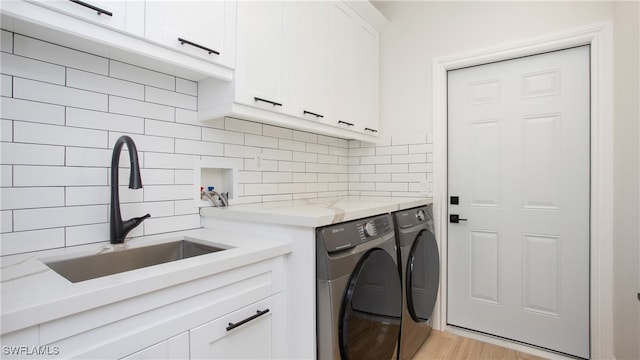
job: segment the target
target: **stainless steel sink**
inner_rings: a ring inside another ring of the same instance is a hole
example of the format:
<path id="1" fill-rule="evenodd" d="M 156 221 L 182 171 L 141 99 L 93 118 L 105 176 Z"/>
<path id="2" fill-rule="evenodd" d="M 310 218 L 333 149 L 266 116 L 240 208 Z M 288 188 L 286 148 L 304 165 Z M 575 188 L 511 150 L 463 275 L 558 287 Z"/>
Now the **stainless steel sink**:
<path id="1" fill-rule="evenodd" d="M 135 248 L 118 250 L 111 252 L 91 255 L 60 260 L 44 261 L 47 266 L 70 281 L 74 283 L 114 274 L 146 267 L 202 255 L 225 250 L 224 248 L 220 248 L 184 239 L 177 241 Z"/>

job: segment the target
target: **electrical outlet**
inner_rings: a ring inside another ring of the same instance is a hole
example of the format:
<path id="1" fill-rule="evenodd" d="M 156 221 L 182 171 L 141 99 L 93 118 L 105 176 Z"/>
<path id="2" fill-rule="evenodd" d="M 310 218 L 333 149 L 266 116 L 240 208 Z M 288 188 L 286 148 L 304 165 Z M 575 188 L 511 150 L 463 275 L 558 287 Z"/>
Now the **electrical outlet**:
<path id="1" fill-rule="evenodd" d="M 255 163 L 255 166 L 256 170 L 261 170 L 262 168 L 263 154 L 261 153 L 259 154 L 257 154 L 254 159 Z"/>

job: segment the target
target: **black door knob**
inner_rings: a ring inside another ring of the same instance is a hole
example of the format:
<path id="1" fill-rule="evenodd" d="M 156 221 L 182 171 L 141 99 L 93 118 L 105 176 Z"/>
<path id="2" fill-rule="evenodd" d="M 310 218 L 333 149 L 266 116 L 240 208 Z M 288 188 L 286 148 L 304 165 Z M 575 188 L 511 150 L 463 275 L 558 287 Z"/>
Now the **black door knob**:
<path id="1" fill-rule="evenodd" d="M 459 223 L 461 221 L 467 221 L 467 219 L 460 218 L 458 214 L 450 214 L 450 223 Z"/>

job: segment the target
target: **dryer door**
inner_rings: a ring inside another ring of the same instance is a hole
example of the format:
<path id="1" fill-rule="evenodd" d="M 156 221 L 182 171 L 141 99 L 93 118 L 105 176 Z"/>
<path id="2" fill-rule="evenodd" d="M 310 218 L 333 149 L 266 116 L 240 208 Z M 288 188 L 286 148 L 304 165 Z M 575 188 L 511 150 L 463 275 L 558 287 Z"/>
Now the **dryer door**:
<path id="1" fill-rule="evenodd" d="M 430 318 L 434 308 L 438 291 L 440 271 L 439 254 L 437 245 L 434 234 L 427 230 L 422 230 L 417 236 L 414 242 L 409 255 L 406 277 L 407 304 L 409 313 L 415 322 L 425 322 Z"/>
<path id="2" fill-rule="evenodd" d="M 341 359 L 392 359 L 395 355 L 400 327 L 402 304 L 402 298 L 401 281 L 396 263 L 390 254 L 381 249 L 372 249 L 362 257 L 351 276 L 343 301 L 340 314 L 339 337 Z"/>

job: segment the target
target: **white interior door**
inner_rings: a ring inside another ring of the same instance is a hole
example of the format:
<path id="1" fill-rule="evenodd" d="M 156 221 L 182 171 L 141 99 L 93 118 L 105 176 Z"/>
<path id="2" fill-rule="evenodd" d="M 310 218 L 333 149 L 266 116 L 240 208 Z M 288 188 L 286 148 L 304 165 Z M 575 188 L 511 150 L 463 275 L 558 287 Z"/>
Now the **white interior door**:
<path id="1" fill-rule="evenodd" d="M 448 323 L 585 358 L 589 358 L 589 273 L 590 109 L 589 46 L 559 51 L 452 71 L 448 72 L 448 162 L 449 214 L 464 219 L 448 225 Z M 459 204 L 451 204 L 452 196 L 457 196 Z"/>

